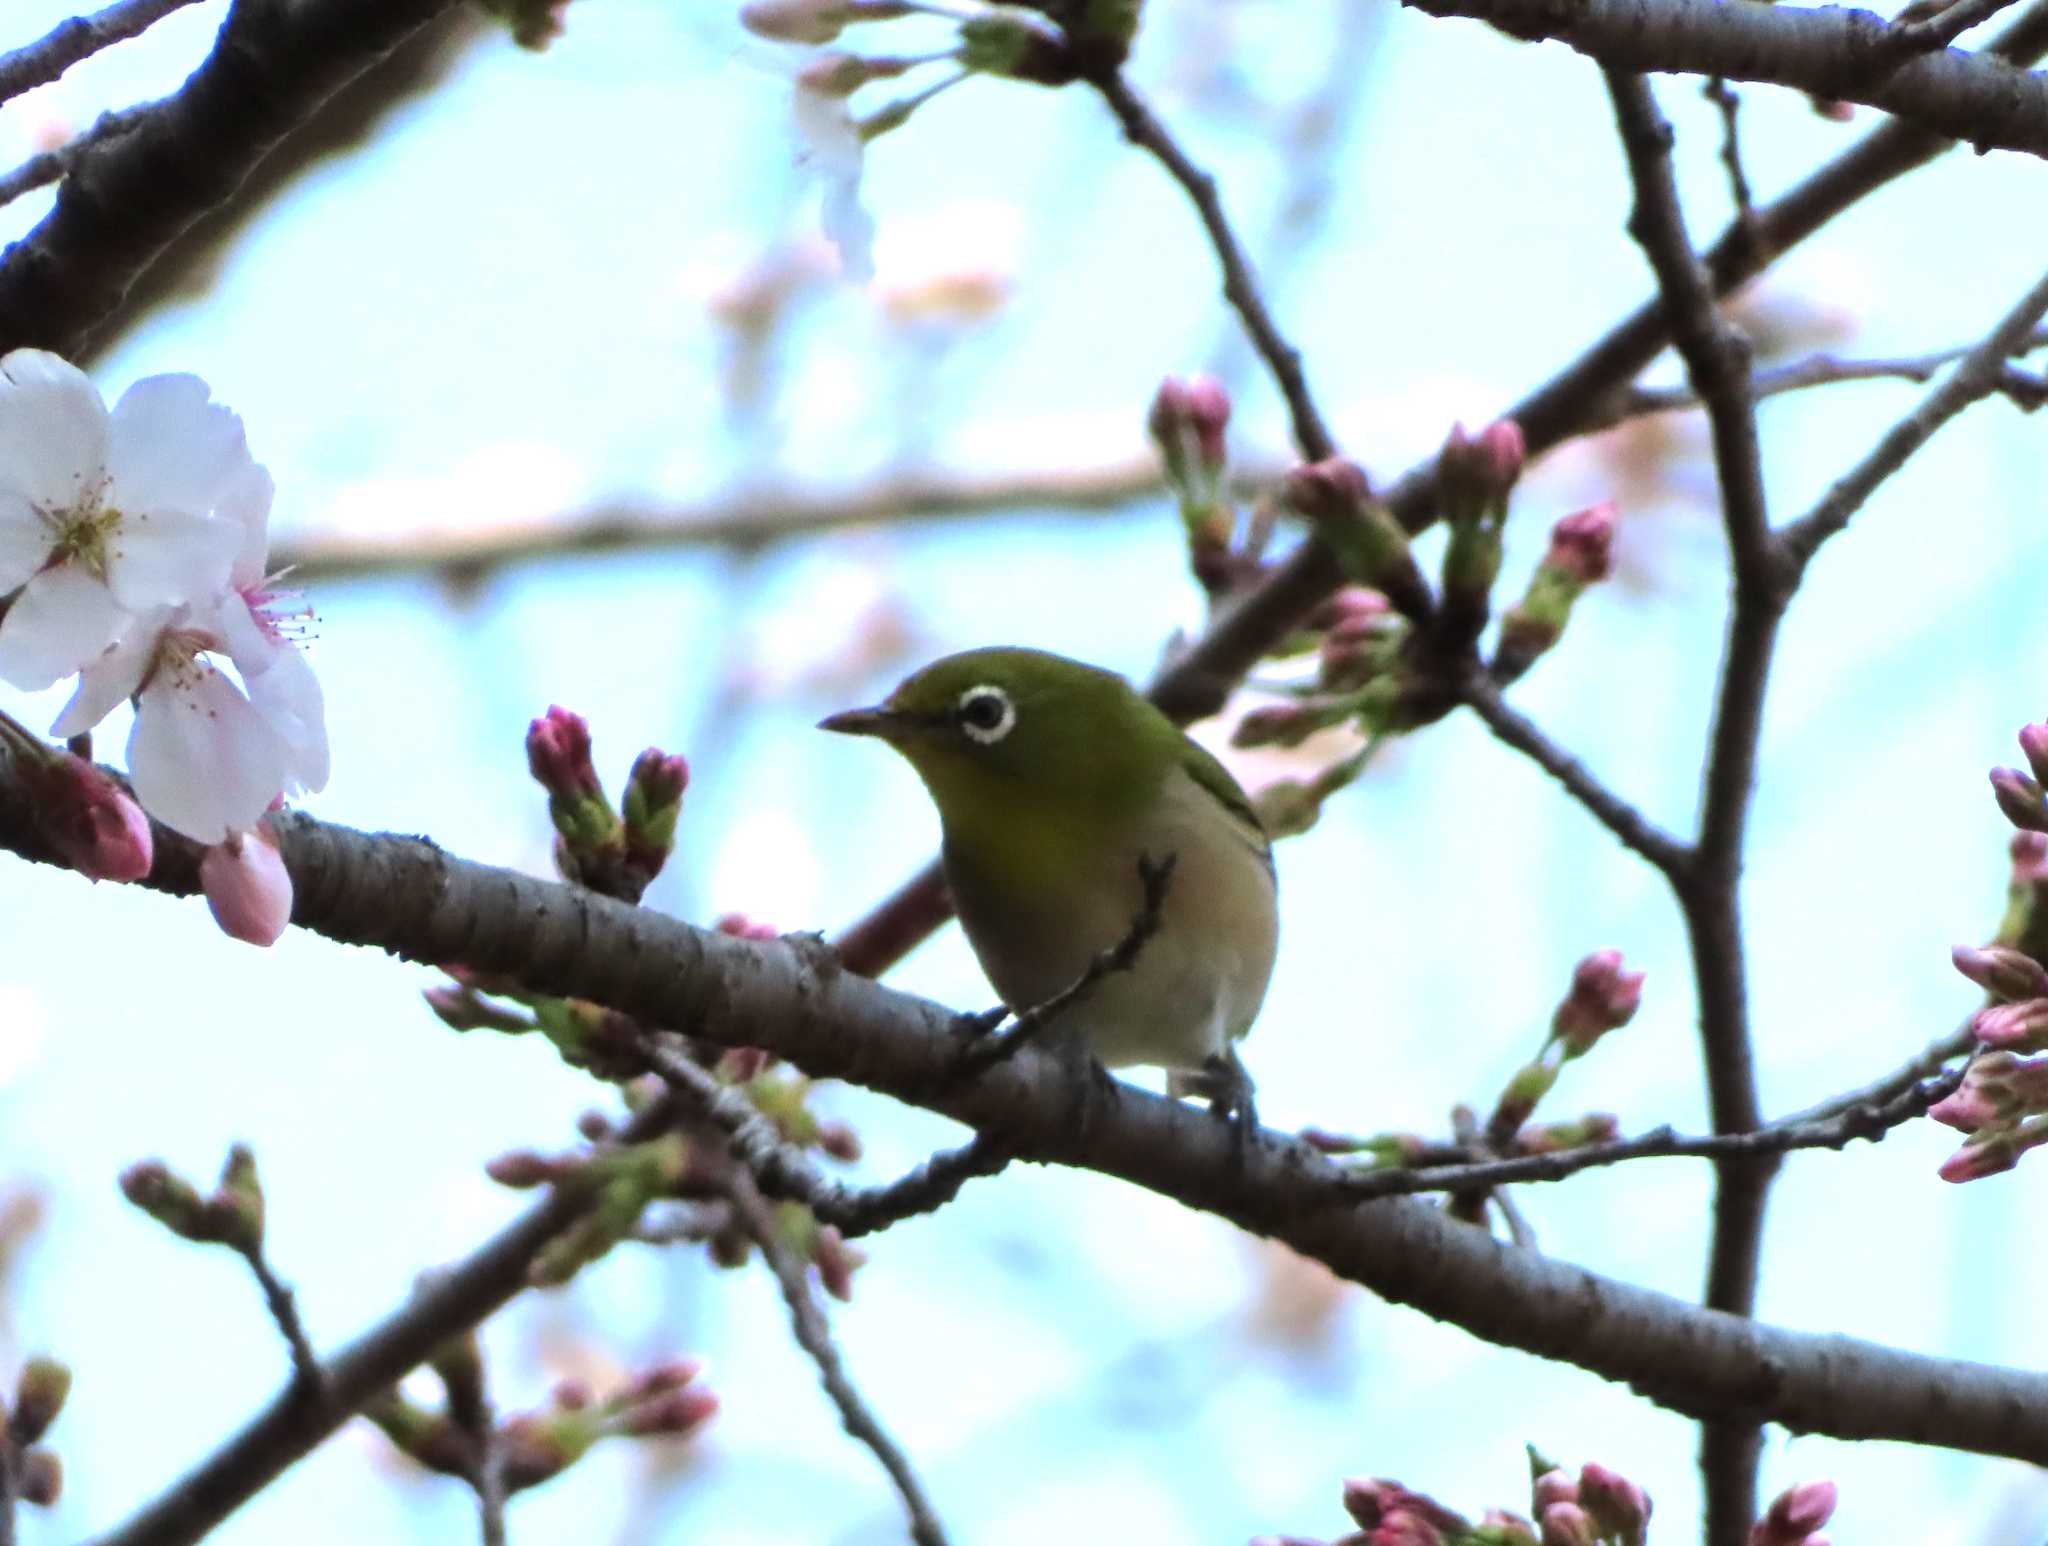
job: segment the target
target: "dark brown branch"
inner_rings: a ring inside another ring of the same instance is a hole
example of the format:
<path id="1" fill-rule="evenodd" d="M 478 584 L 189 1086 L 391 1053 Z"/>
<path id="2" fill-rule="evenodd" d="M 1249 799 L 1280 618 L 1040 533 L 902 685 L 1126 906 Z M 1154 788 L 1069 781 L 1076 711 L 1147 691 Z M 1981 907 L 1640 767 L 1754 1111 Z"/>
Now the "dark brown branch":
<path id="1" fill-rule="evenodd" d="M 227 199 L 258 162 L 327 98 L 446 7 L 450 0 L 305 0 L 290 6 L 255 0 L 235 0 L 211 53 L 177 93 L 138 113 L 130 131 L 91 146 L 78 157 L 51 213 L 0 259 L 0 352 L 30 344 L 76 356 L 156 255 L 203 213 Z"/>
<path id="2" fill-rule="evenodd" d="M 848 1434 L 870 1448 L 898 1493 L 908 1517 L 910 1538 L 919 1546 L 946 1546 L 946 1533 L 906 1456 L 882 1428 L 846 1372 L 824 1314 L 811 1289 L 806 1265 L 781 1238 L 774 1214 L 743 1167 L 732 1174 L 728 1193 L 740 1219 L 777 1281 L 790 1314 L 794 1338 L 818 1368 L 820 1379 Z"/>
<path id="3" fill-rule="evenodd" d="M 1637 809 L 1606 788 L 1582 763 L 1549 739 L 1541 729 L 1507 703 L 1497 684 L 1481 671 L 1468 674 L 1460 695 L 1499 740 L 1530 758 L 1559 784 L 1625 846 L 1668 876 L 1677 876 L 1689 860 L 1689 851 L 1682 842 L 1646 819 Z"/>
<path id="4" fill-rule="evenodd" d="M 1737 227 L 1753 227 L 1755 221 L 1754 200 L 1742 155 L 1740 135 L 1740 96 L 1725 79 L 1714 75 L 1703 86 L 1703 95 L 1714 104 L 1722 120 L 1722 142 L 1719 156 L 1727 176 Z"/>
<path id="5" fill-rule="evenodd" d="M 1482 19 L 1523 40 L 1558 39 L 1610 69 L 1694 74 L 1779 84 L 1829 99 L 1863 103 L 1977 146 L 2048 154 L 2048 82 L 1984 54 L 1925 48 L 1926 33 L 1900 33 L 1870 12 L 1846 7 L 1787 7 L 1708 0 L 1520 0 L 1405 0 L 1434 16 Z"/>
<path id="6" fill-rule="evenodd" d="M 1128 139 L 1157 158 L 1192 200 L 1222 269 L 1224 297 L 1240 315 L 1255 349 L 1273 375 L 1289 410 L 1294 438 L 1304 460 L 1314 462 L 1336 455 L 1337 447 L 1311 396 L 1298 350 L 1282 337 L 1266 306 L 1248 261 L 1225 215 L 1213 177 L 1196 166 L 1120 74 L 1112 72 L 1091 81 L 1116 116 Z"/>
<path id="7" fill-rule="evenodd" d="M 1917 20 L 1895 22 L 1886 41 L 1894 56 L 1901 57 L 1948 48 L 1964 32 L 1984 22 L 2011 4 L 2013 0 L 1951 0 L 1946 4 L 1938 4 L 1933 14 Z M 1907 6 L 1908 13 L 1921 7 Z"/>
<path id="8" fill-rule="evenodd" d="M 1085 1126 L 1073 1122 L 1071 1083 L 1057 1059 L 1030 1048 L 972 1080 L 957 1080 L 956 1013 L 842 971 L 814 940 L 751 943 L 569 887 L 470 863 L 419 839 L 364 834 L 289 815 L 278 822 L 299 926 L 427 963 L 458 959 L 541 992 L 605 1002 L 647 1024 L 684 1024 L 706 1041 L 763 1047 L 816 1077 L 843 1078 L 926 1106 L 998 1137 L 1021 1158 L 1093 1168 L 1278 1239 L 1386 1298 L 1455 1322 L 1481 1337 L 1591 1369 L 1687 1415 L 1751 1423 L 1766 1420 L 1845 1438 L 1880 1437 L 2048 1462 L 2048 1378 L 1759 1325 L 1510 1248 L 1404 1198 L 1359 1204 L 1343 1196 L 1343 1171 L 1301 1145 L 1272 1140 L 1245 1145 L 1207 1113 L 1118 1084 Z M 575 1219 L 583 1202 L 559 1188 L 533 1215 L 429 1289 L 433 1308 L 374 1333 L 327 1365 L 337 1402 L 364 1400 L 427 1354 L 449 1327 L 471 1324 L 517 1289 L 540 1242 Z M 267 1413 L 176 1493 L 184 1529 L 161 1532 L 160 1505 L 115 1540 L 189 1540 L 233 1506 L 218 1489 L 246 1497 L 338 1420 L 289 1408 Z M 193 846 L 160 829 L 152 888 L 189 892 L 197 877 Z M 10 779 L 0 776 L 0 847 L 33 848 L 25 811 Z"/>
<path id="9" fill-rule="evenodd" d="M 1710 280 L 1695 255 L 1685 224 L 1670 163 L 1672 136 L 1645 78 L 1609 67 L 1606 80 L 1636 196 L 1628 226 L 1655 271 L 1673 339 L 1709 417 L 1720 495 L 1734 573 L 1734 614 L 1715 707 L 1698 840 L 1685 870 L 1673 878 L 1687 924 L 1700 1009 L 1700 1035 L 1713 1128 L 1717 1136 L 1752 1132 L 1761 1125 L 1748 1018 L 1739 889 L 1743 839 L 1754 779 L 1764 697 L 1777 625 L 1795 579 L 1769 528 L 1746 339 L 1720 316 Z M 1711 1308 L 1743 1316 L 1753 1313 L 1760 1267 L 1765 1206 L 1776 1157 L 1745 1156 L 1720 1160 L 1704 1302 Z M 1702 1425 L 1707 1546 L 1739 1546 L 1755 1518 L 1761 1427 L 1715 1420 Z"/>
<path id="10" fill-rule="evenodd" d="M 36 42 L 0 56 L 0 103 L 54 80 L 77 63 L 117 43 L 140 34 L 156 22 L 195 0 L 122 0 L 90 15 L 70 17 Z"/>
<path id="11" fill-rule="evenodd" d="M 1867 456 L 1832 487 L 1811 512 L 1784 528 L 1782 545 L 1802 571 L 1825 541 L 1842 530 L 1870 496 L 1941 428 L 1965 408 L 2000 389 L 2008 359 L 2035 343 L 2034 328 L 2048 308 L 2048 276 L 2042 277 L 2001 320 L 1988 337 L 1965 357 L 1961 365 L 1911 412 L 1890 429 Z"/>

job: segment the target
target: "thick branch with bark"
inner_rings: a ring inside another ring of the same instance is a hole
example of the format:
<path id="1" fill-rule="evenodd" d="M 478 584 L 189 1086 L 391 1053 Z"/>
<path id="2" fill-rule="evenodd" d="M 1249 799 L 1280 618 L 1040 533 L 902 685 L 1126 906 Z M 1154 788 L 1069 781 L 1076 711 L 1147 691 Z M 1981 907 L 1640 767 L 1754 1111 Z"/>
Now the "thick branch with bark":
<path id="1" fill-rule="evenodd" d="M 1794 87 L 1822 98 L 1867 104 L 1983 149 L 2004 148 L 2048 156 L 2048 81 L 1988 55 L 1926 47 L 1928 34 L 1890 25 L 1870 11 L 1837 6 L 1799 7 L 1701 0 L 1403 0 L 1433 16 L 1481 19 L 1523 40 L 1558 40 L 1611 69 L 1696 74 Z"/>
<path id="2" fill-rule="evenodd" d="M 333 94 L 446 8 L 451 0 L 303 0 L 288 6 L 272 0 L 236 0 L 208 57 L 175 95 L 137 113 L 127 132 L 98 141 L 77 156 L 51 213 L 0 259 L 0 353 L 29 344 L 76 356 L 157 256 L 205 212 L 227 200 L 261 159 Z"/>
<path id="3" fill-rule="evenodd" d="M 424 839 L 366 834 L 292 815 L 277 824 L 296 890 L 295 923 L 330 937 L 427 964 L 458 961 L 540 991 L 603 1001 L 650 1024 L 685 1024 L 706 1041 L 764 1047 L 815 1076 L 845 1079 L 929 1107 L 995 1136 L 1021 1157 L 1111 1174 L 1282 1241 L 1392 1301 L 1421 1309 L 1494 1342 L 1579 1365 L 1688 1415 L 1783 1424 L 1847 1438 L 1889 1438 L 2048 1462 L 2048 1377 L 1910 1354 L 1846 1338 L 1762 1326 L 1504 1245 L 1421 1204 L 1390 1198 L 1360 1205 L 1345 1194 L 1342 1171 L 1304 1146 L 1263 1135 L 1245 1146 L 1208 1113 L 1119 1085 L 1095 1103 L 1089 1122 L 1074 1121 L 1074 1090 L 1059 1060 L 1030 1049 L 970 1080 L 960 1080 L 955 1012 L 848 973 L 810 936 L 763 944 L 735 939 L 580 890 L 457 859 Z M 496 1302 L 519 1285 L 511 1246 L 492 1266 L 428 1288 Z M 33 820 L 11 782 L 0 778 L 0 847 L 34 852 Z M 197 864 L 191 845 L 162 832 L 154 887 L 190 891 Z M 560 1192 L 520 1226 L 522 1240 L 563 1227 L 577 1203 Z M 425 1335 L 400 1349 L 378 1348 L 379 1372 L 387 1382 L 434 1345 Z M 354 1372 L 330 1369 L 336 1400 L 346 1400 Z M 117 1540 L 190 1539 L 132 1532 Z"/>

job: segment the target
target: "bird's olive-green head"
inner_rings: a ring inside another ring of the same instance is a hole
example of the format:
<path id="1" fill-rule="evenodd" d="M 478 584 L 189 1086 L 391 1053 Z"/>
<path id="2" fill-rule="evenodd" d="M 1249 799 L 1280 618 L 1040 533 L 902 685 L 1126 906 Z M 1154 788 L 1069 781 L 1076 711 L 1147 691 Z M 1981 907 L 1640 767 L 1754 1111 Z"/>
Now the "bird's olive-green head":
<path id="1" fill-rule="evenodd" d="M 1185 740 L 1177 728 L 1118 675 L 1052 654 L 1024 648 L 994 646 L 945 657 L 907 678 L 881 705 L 830 715 L 820 728 L 884 739 L 909 761 L 924 780 L 949 830 L 984 821 L 1011 821 L 1040 812 L 1078 821 L 1114 821 L 1153 799 Z"/>

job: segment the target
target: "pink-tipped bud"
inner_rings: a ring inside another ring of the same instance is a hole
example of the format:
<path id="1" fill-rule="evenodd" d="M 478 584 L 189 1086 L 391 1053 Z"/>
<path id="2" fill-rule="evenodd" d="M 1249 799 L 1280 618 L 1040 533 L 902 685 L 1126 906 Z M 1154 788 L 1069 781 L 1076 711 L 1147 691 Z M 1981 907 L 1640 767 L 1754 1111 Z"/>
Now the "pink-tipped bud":
<path id="1" fill-rule="evenodd" d="M 2015 1001 L 2048 995 L 2048 971 L 2024 952 L 2012 947 L 1997 945 L 1981 948 L 1958 945 L 1952 948 L 1952 962 L 1961 974 L 2003 1001 Z"/>
<path id="2" fill-rule="evenodd" d="M 838 1228 L 825 1224 L 818 1229 L 814 1247 L 813 1261 L 818 1271 L 821 1284 L 833 1298 L 846 1302 L 851 1300 L 854 1272 L 868 1260 L 865 1252 L 847 1243 Z"/>
<path id="3" fill-rule="evenodd" d="M 2048 880 L 2048 834 L 2024 830 L 2015 833 L 2009 846 L 2014 882 L 2018 884 L 2030 884 Z"/>
<path id="4" fill-rule="evenodd" d="M 46 1448 L 36 1447 L 28 1450 L 21 1456 L 18 1482 L 19 1494 L 23 1502 L 39 1507 L 52 1507 L 61 1499 L 63 1480 L 63 1469 L 60 1457 Z"/>
<path id="5" fill-rule="evenodd" d="M 1384 1539 L 1405 1544 L 1411 1541 L 1439 1542 L 1446 1532 L 1456 1537 L 1469 1532 L 1471 1526 L 1462 1516 L 1426 1496 L 1390 1480 L 1354 1478 L 1343 1483 L 1343 1507 L 1363 1529 L 1375 1532 L 1371 1538 L 1375 1546 Z"/>
<path id="6" fill-rule="evenodd" d="M 851 1163 L 858 1161 L 863 1151 L 861 1139 L 855 1130 L 843 1121 L 828 1120 L 818 1123 L 816 1135 L 817 1146 L 825 1153 L 840 1162 Z"/>
<path id="7" fill-rule="evenodd" d="M 1945 1181 L 1960 1184 L 2009 1171 L 2016 1166 L 2023 1149 L 2010 1129 L 2000 1129 L 1992 1133 L 1975 1137 L 1948 1157 L 1939 1167 L 1938 1176 Z M 1753 1535 L 1752 1546 L 1757 1546 Z"/>
<path id="8" fill-rule="evenodd" d="M 1486 1511 L 1481 1520 L 1479 1535 L 1489 1546 L 1539 1546 L 1539 1538 L 1534 1524 L 1529 1520 L 1510 1511 L 1494 1508 Z"/>
<path id="9" fill-rule="evenodd" d="M 1353 520 L 1373 498 L 1370 483 L 1362 468 L 1347 459 L 1331 458 L 1323 461 L 1301 465 L 1288 472 L 1282 482 L 1281 497 L 1291 507 L 1316 524 Z"/>
<path id="10" fill-rule="evenodd" d="M 2043 785 L 2033 778 L 2014 769 L 2000 767 L 1992 770 L 1989 775 L 1997 805 L 2012 825 L 2023 830 L 2048 833 L 2048 796 L 2044 796 Z"/>
<path id="11" fill-rule="evenodd" d="M 1476 437 L 1468 435 L 1462 424 L 1454 424 L 1438 459 L 1437 485 L 1451 520 L 1465 519 L 1464 512 L 1503 506 L 1522 471 L 1526 454 L 1525 440 L 1519 426 L 1512 420 L 1500 420 L 1486 426 Z"/>
<path id="12" fill-rule="evenodd" d="M 773 41 L 817 45 L 832 42 L 850 19 L 849 8 L 838 0 L 753 0 L 741 7 L 739 15 L 742 26 L 756 35 Z"/>
<path id="13" fill-rule="evenodd" d="M 252 832 L 230 832 L 224 842 L 207 849 L 200 862 L 200 883 L 217 925 L 230 937 L 259 946 L 270 946 L 282 935 L 290 920 L 293 901 L 292 880 L 268 825 L 260 823 Z"/>
<path id="14" fill-rule="evenodd" d="M 2037 782 L 2048 783 L 2048 722 L 2027 724 L 2018 732 L 2018 742 Z"/>
<path id="15" fill-rule="evenodd" d="M 1958 1089 L 1928 1108 L 1928 1117 L 1968 1134 L 2007 1121 L 2018 1109 L 2015 1084 L 2017 1072 L 2026 1065 L 2012 1052 L 1994 1050 L 1979 1053 L 1971 1062 Z"/>
<path id="16" fill-rule="evenodd" d="M 1990 1006 L 1978 1012 L 1972 1022 L 1972 1032 L 1985 1045 L 2016 1051 L 2033 1052 L 2048 1050 L 2048 997 Z"/>
<path id="17" fill-rule="evenodd" d="M 1565 516 L 1554 525 L 1545 564 L 1568 575 L 1583 586 L 1607 579 L 1612 573 L 1617 506 L 1610 501 Z"/>
<path id="18" fill-rule="evenodd" d="M 780 932 L 774 925 L 742 913 L 732 912 L 721 915 L 714 923 L 713 928 L 717 932 L 745 940 L 765 942 L 780 939 Z"/>
<path id="19" fill-rule="evenodd" d="M 529 1150 L 521 1149 L 501 1153 L 487 1161 L 484 1168 L 488 1177 L 499 1184 L 515 1189 L 528 1189 L 551 1184 L 574 1172 L 579 1167 L 573 1162 L 567 1162 Z"/>
<path id="20" fill-rule="evenodd" d="M 1604 1034 L 1627 1025 L 1639 1008 L 1646 973 L 1623 971 L 1623 952 L 1610 948 L 1586 956 L 1575 970 L 1572 986 L 1553 1018 L 1552 1036 L 1563 1044 L 1567 1057 L 1583 1056 Z"/>
<path id="21" fill-rule="evenodd" d="M 545 715 L 530 723 L 526 744 L 529 767 L 534 778 L 556 799 L 573 800 L 601 794 L 601 786 L 592 761 L 592 742 L 588 724 L 582 717 L 559 706 L 551 706 Z"/>
<path id="22" fill-rule="evenodd" d="M 47 842 L 65 863 L 96 881 L 132 882 L 146 877 L 153 864 L 153 840 L 149 820 L 135 800 L 94 764 L 68 752 L 53 752 L 40 763 L 21 761 L 29 780 L 37 822 Z"/>
<path id="23" fill-rule="evenodd" d="M 1598 1531 L 1591 1517 L 1579 1503 L 1561 1500 L 1540 1511 L 1538 1521 L 1542 1546 L 1600 1546 Z"/>
<path id="24" fill-rule="evenodd" d="M 689 770 L 686 759 L 678 754 L 669 754 L 651 746 L 636 759 L 629 774 L 628 797 L 635 791 L 653 808 L 679 805 L 688 784 Z"/>
<path id="25" fill-rule="evenodd" d="M 720 1405 L 717 1396 L 709 1389 L 691 1386 L 666 1391 L 629 1409 L 621 1420 L 619 1432 L 634 1436 L 684 1437 L 691 1433 L 716 1414 Z"/>
<path id="26" fill-rule="evenodd" d="M 1532 1507 L 1539 1516 L 1548 1508 L 1559 1503 L 1579 1501 L 1579 1481 L 1568 1472 L 1559 1467 L 1536 1477 L 1532 1484 Z"/>
<path id="27" fill-rule="evenodd" d="M 1749 1540 L 1750 1546 L 1808 1546 L 1811 1536 L 1823 1526 L 1832 1515 L 1837 1503 L 1837 1489 L 1832 1481 L 1820 1480 L 1801 1484 L 1787 1490 L 1772 1502 L 1764 1517 L 1753 1526 Z"/>
<path id="28" fill-rule="evenodd" d="M 1227 462 L 1225 436 L 1232 409 L 1230 397 L 1220 381 L 1206 375 L 1192 378 L 1186 386 L 1186 422 L 1193 437 L 1197 453 L 1204 470 L 1212 476 L 1220 475 Z"/>
<path id="29" fill-rule="evenodd" d="M 643 1401 L 686 1386 L 702 1374 L 704 1365 L 700 1359 L 678 1357 L 639 1372 L 620 1394 L 620 1399 L 628 1403 Z"/>
<path id="30" fill-rule="evenodd" d="M 1579 1480 L 1579 1501 L 1592 1518 L 1602 1536 L 1614 1539 L 1622 1546 L 1643 1546 L 1652 1509 L 1651 1502 L 1644 1490 L 1618 1473 L 1596 1463 L 1588 1463 L 1582 1467 Z"/>

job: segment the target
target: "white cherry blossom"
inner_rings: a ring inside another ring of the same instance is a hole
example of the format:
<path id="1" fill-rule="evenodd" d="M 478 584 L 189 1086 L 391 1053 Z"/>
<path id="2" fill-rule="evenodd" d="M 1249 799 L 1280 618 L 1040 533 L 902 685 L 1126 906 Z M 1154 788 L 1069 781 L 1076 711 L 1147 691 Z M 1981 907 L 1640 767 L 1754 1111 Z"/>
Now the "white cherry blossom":
<path id="1" fill-rule="evenodd" d="M 0 359 L 0 598 L 18 590 L 0 623 L 0 679 L 29 690 L 43 689 L 83 665 L 125 632 L 139 612 L 213 596 L 225 583 L 245 531 L 218 508 L 254 471 L 239 418 L 211 400 L 207 384 L 193 375 L 158 375 L 135 383 L 110 414 L 88 378 L 65 360 L 40 350 L 17 350 Z"/>

